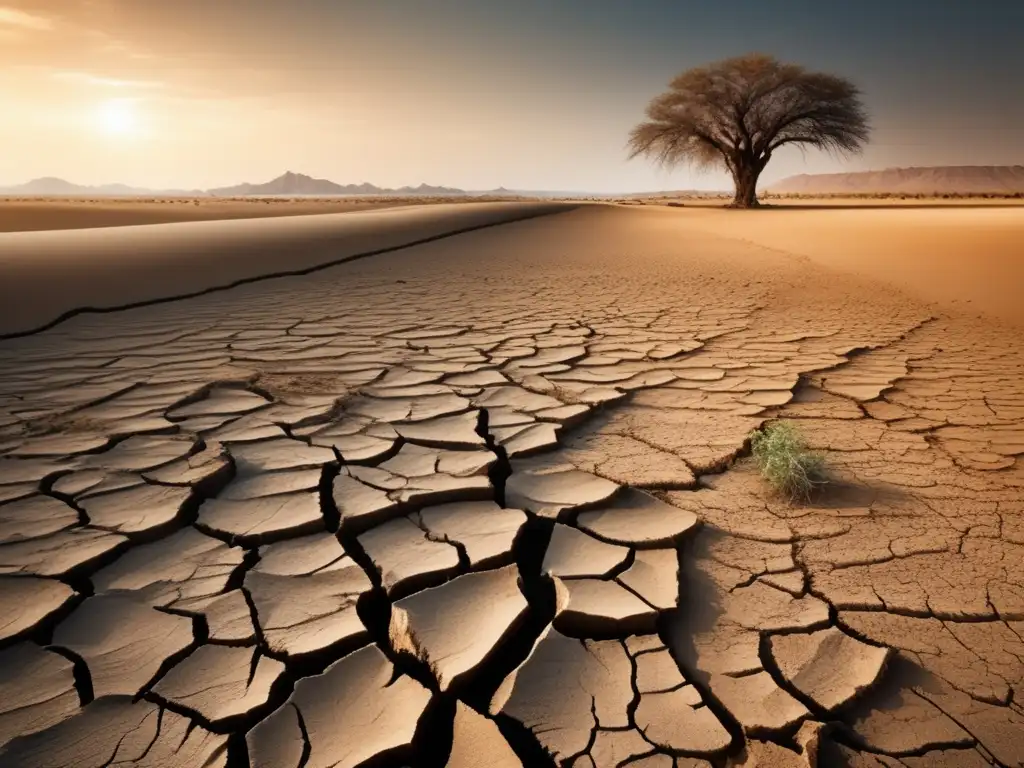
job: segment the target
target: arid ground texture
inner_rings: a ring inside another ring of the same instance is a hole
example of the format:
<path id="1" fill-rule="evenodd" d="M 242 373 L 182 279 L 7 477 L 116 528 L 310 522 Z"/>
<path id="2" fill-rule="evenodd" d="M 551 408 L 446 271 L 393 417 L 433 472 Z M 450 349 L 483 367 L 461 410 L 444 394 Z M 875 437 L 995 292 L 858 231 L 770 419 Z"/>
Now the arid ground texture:
<path id="1" fill-rule="evenodd" d="M 123 199 L 109 198 L 90 199 L 20 198 L 0 199 L 0 232 L 57 230 L 210 220 L 317 214 L 364 210 L 398 204 L 394 202 L 344 200 L 186 198 Z"/>
<path id="2" fill-rule="evenodd" d="M 269 219 L 0 234 L 0 578 L 0 766 L 7 768 L 353 768 L 357 766 L 724 768 L 945 768 L 1024 765 L 1024 240 L 1024 208 L 997 206 L 732 211 L 647 205 L 470 203 Z M 807 502 L 787 502 L 764 485 L 750 455 L 750 432 L 774 420 L 789 419 L 826 459 L 830 482 Z"/>

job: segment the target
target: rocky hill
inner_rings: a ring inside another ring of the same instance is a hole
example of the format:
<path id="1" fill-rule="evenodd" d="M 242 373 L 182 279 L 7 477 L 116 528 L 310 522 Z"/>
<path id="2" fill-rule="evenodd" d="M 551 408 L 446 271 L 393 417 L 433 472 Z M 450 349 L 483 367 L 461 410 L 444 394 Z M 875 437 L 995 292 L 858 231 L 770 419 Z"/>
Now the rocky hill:
<path id="1" fill-rule="evenodd" d="M 9 187 L 0 187 L 0 195 L 35 197 L 127 197 L 159 195 L 164 196 L 195 196 L 205 194 L 200 190 L 157 190 L 138 188 L 118 183 L 99 185 L 81 185 L 56 177 L 41 177 L 22 184 Z"/>
<path id="2" fill-rule="evenodd" d="M 894 168 L 877 171 L 832 174 L 798 175 L 786 178 L 767 188 L 769 193 L 792 194 L 874 194 L 891 193 L 914 194 L 1007 194 L 1024 193 L 1024 166 L 951 166 Z"/>
<path id="3" fill-rule="evenodd" d="M 207 193 L 218 196 L 239 196 L 262 195 L 274 196 L 287 195 L 312 195 L 329 196 L 352 195 L 459 195 L 466 194 L 465 190 L 424 184 L 414 187 L 407 186 L 395 189 L 382 188 L 370 183 L 350 184 L 345 185 L 289 171 L 271 181 L 259 184 L 245 183 L 233 186 L 211 189 Z"/>

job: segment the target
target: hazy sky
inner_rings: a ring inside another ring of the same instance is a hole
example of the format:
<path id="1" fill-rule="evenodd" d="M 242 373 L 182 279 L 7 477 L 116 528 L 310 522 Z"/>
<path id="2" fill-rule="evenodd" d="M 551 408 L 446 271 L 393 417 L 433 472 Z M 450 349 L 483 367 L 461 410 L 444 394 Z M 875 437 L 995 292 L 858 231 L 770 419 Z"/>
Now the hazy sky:
<path id="1" fill-rule="evenodd" d="M 764 173 L 766 182 L 795 173 L 915 165 L 1024 163 L 1024 0 L 449 0 L 0 0 L 0 186 L 50 174 L 88 185 L 117 181 L 140 186 L 202 188 L 271 178 L 288 169 L 345 183 L 368 181 L 388 187 L 425 182 L 463 187 L 611 191 L 728 187 L 722 175 L 659 171 L 643 160 L 625 161 L 625 137 L 650 101 L 680 70 L 755 50 L 849 77 L 862 87 L 877 130 L 864 156 L 843 163 L 818 154 L 780 154 Z"/>

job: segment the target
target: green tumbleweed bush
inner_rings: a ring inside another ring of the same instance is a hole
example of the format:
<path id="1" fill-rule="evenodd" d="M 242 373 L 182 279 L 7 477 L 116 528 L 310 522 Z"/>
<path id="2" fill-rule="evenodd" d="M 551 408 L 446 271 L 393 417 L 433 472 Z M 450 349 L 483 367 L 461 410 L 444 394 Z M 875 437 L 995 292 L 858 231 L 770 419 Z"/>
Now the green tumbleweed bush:
<path id="1" fill-rule="evenodd" d="M 762 476 L 775 491 L 793 501 L 808 500 L 813 490 L 826 482 L 824 457 L 820 453 L 810 450 L 795 425 L 787 421 L 777 421 L 764 426 L 750 435 L 753 456 Z"/>

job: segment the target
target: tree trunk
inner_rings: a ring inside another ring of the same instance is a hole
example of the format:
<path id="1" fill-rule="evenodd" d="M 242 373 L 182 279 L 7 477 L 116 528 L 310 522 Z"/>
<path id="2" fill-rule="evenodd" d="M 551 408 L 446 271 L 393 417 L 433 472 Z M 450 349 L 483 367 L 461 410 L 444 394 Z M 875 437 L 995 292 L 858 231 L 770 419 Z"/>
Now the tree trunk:
<path id="1" fill-rule="evenodd" d="M 759 205 L 756 195 L 756 187 L 760 171 L 756 165 L 744 163 L 736 165 L 733 173 L 735 185 L 735 196 L 731 206 L 735 208 L 751 208 Z"/>

